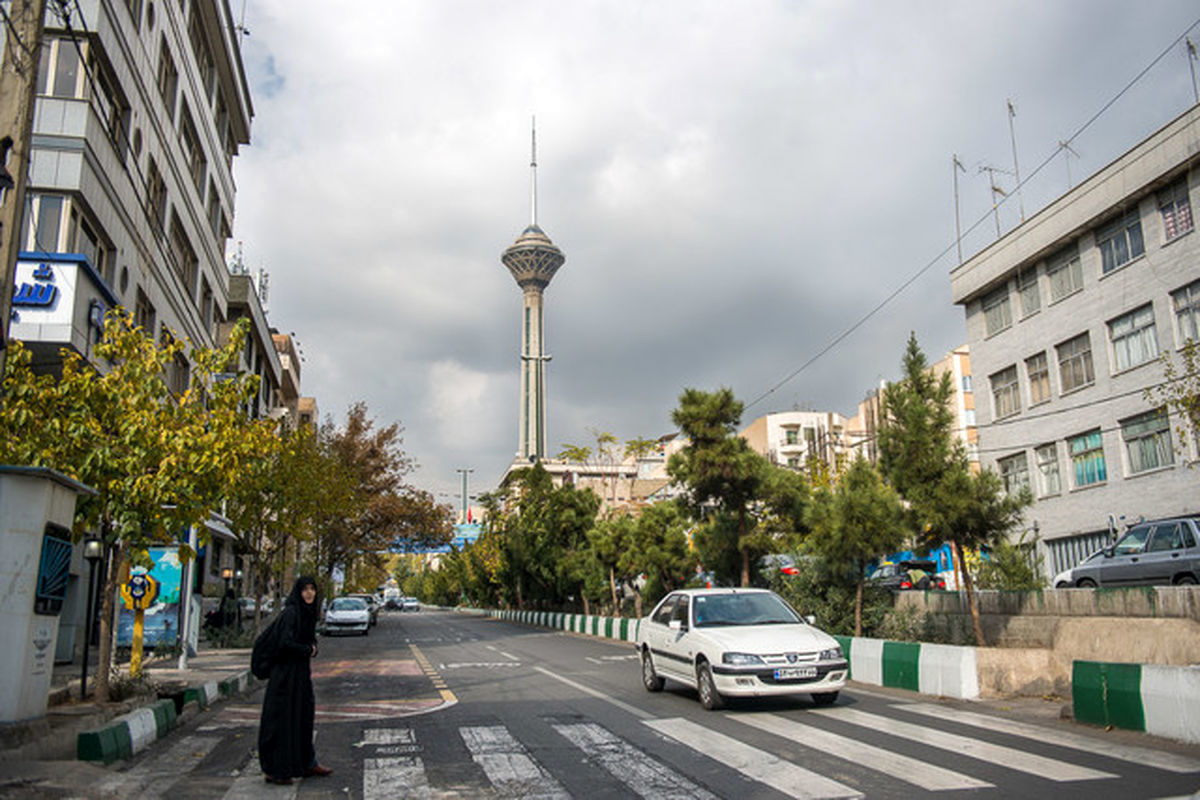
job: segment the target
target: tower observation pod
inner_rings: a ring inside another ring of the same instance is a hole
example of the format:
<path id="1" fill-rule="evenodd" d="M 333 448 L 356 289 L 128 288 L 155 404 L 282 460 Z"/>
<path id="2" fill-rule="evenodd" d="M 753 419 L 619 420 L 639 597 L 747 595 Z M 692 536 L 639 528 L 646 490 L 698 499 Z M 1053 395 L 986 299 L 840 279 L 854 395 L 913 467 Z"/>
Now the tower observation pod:
<path id="1" fill-rule="evenodd" d="M 546 364 L 551 358 L 545 351 L 543 312 L 543 293 L 557 271 L 565 261 L 565 256 L 537 224 L 536 142 L 536 127 L 531 130 L 531 221 L 512 245 L 504 251 L 501 260 L 523 291 L 523 315 L 521 344 L 520 409 L 518 461 L 536 461 L 546 457 Z"/>

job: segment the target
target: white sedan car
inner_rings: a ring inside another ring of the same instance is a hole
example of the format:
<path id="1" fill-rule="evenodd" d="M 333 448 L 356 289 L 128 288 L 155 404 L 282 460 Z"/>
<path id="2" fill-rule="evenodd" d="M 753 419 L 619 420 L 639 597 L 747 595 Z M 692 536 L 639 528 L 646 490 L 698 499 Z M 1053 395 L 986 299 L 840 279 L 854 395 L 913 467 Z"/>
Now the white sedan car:
<path id="1" fill-rule="evenodd" d="M 666 596 L 639 625 L 638 640 L 643 684 L 649 692 L 661 691 L 667 678 L 697 689 L 702 706 L 710 710 L 723 707 L 724 698 L 809 694 L 817 705 L 833 704 L 846 681 L 849 666 L 837 641 L 805 620 L 774 592 L 758 589 L 722 588 L 675 591 Z"/>
<path id="2" fill-rule="evenodd" d="M 370 623 L 370 613 L 366 603 L 363 599 L 356 597 L 340 597 L 333 600 L 326 612 L 323 631 L 326 635 L 345 633 L 356 633 L 367 636 Z"/>

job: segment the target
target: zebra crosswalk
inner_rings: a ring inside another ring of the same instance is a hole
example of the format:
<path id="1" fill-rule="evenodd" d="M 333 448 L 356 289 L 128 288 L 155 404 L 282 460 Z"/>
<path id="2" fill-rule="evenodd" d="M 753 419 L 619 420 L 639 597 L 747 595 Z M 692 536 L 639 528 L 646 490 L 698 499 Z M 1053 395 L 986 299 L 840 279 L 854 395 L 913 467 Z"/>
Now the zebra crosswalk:
<path id="1" fill-rule="evenodd" d="M 917 793 L 994 790 L 1003 795 L 1049 793 L 1057 786 L 1118 796 L 1132 792 L 1142 796 L 1147 775 L 1163 775 L 1161 796 L 1186 794 L 1200 788 L 1200 759 L 1168 750 L 1119 743 L 1097 736 L 929 703 L 870 704 L 871 711 L 849 705 L 804 710 L 736 709 L 695 719 L 680 717 L 638 718 L 616 725 L 570 714 L 521 717 L 512 728 L 501 720 L 452 722 L 444 719 L 363 720 L 358 728 L 325 729 L 321 756 L 338 762 L 339 791 L 366 800 L 401 797 L 422 800 L 487 797 L 559 800 L 596 795 L 674 800 L 715 800 L 721 797 L 749 798 L 762 795 L 812 799 L 912 796 Z M 102 782 L 100 796 L 190 796 L 171 789 L 189 784 L 188 772 L 202 770 L 223 739 L 199 729 Z M 305 782 L 285 787 L 265 786 L 253 751 L 245 751 L 240 769 L 207 771 L 204 795 L 233 800 L 305 797 Z"/>

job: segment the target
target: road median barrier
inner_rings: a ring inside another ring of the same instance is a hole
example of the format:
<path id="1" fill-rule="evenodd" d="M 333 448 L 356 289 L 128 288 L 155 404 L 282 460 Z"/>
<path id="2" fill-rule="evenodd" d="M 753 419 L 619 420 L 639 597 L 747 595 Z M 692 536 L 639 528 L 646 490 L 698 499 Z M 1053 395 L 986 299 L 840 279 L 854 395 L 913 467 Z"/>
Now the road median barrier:
<path id="1" fill-rule="evenodd" d="M 175 705 L 170 699 L 157 701 L 116 718 L 97 728 L 79 733 L 77 739 L 77 759 L 109 764 L 117 760 L 126 759 L 143 750 L 150 744 L 168 733 L 178 722 Z"/>
<path id="2" fill-rule="evenodd" d="M 1200 743 L 1200 666 L 1172 666 L 1075 660 L 1072 666 L 1072 702 L 1076 721 L 1139 731 L 1191 743 Z"/>

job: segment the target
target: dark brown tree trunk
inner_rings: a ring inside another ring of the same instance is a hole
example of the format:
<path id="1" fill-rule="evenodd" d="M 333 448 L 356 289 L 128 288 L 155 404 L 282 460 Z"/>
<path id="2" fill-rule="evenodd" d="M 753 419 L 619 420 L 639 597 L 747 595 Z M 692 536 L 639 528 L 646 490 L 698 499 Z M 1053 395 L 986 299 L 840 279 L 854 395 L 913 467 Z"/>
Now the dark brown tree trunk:
<path id="1" fill-rule="evenodd" d="M 615 580 L 615 573 L 614 569 L 610 567 L 610 588 L 614 612 L 614 616 L 620 617 L 620 608 L 617 596 Z"/>
<path id="2" fill-rule="evenodd" d="M 745 521 L 746 513 L 743 507 L 739 512 L 739 531 L 738 540 L 742 558 L 741 577 L 741 587 L 750 587 L 750 563 L 749 552 L 744 543 L 745 532 Z"/>
<path id="3" fill-rule="evenodd" d="M 862 614 L 864 587 L 864 582 L 862 572 L 862 566 L 860 563 L 858 571 L 858 575 L 856 589 L 855 614 L 855 637 L 862 637 Z"/>
<path id="4" fill-rule="evenodd" d="M 111 547 L 111 552 L 103 585 L 100 609 L 99 645 L 95 698 L 98 703 L 109 702 L 109 681 L 113 657 L 113 635 L 112 622 L 114 614 L 114 599 L 117 591 L 118 577 L 122 572 L 124 564 L 124 556 L 119 543 L 114 543 Z M 101 530 L 107 534 L 108 526 L 104 523 Z"/>
<path id="5" fill-rule="evenodd" d="M 966 589 L 976 642 L 976 646 L 983 647 L 985 643 L 977 601 L 972 579 L 963 556 L 963 549 L 956 541 L 955 546 L 956 554 L 961 564 L 964 585 Z"/>

